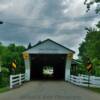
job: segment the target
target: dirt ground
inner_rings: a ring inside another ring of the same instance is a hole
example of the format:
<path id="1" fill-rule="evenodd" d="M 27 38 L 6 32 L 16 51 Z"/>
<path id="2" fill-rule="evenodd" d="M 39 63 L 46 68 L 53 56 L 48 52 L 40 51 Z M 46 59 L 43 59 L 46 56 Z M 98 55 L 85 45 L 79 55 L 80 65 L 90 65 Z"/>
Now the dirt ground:
<path id="1" fill-rule="evenodd" d="M 10 90 L 10 91 L 3 93 L 0 94 L 0 100 L 100 100 L 100 94 L 98 93 L 93 92 L 89 90 L 79 87 L 63 81 L 33 81 L 31 82 L 25 83 L 24 85 L 19 88 L 13 89 Z"/>

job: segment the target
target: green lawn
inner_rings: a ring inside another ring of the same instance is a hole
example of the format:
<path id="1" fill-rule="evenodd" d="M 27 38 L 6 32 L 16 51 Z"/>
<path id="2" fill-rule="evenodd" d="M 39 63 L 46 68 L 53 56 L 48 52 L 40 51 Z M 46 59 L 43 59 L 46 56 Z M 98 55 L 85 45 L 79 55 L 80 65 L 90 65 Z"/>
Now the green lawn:
<path id="1" fill-rule="evenodd" d="M 100 88 L 96 88 L 90 87 L 85 89 L 88 89 L 95 92 L 100 93 Z"/>
<path id="2" fill-rule="evenodd" d="M 9 87 L 3 87 L 1 88 L 0 89 L 0 93 L 1 93 L 5 92 L 9 90 Z"/>

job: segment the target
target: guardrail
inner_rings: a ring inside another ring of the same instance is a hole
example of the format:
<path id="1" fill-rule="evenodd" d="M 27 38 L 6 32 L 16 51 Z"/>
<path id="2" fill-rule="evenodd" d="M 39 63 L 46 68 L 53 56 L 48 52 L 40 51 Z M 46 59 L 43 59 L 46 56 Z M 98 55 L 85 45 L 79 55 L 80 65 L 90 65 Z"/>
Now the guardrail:
<path id="1" fill-rule="evenodd" d="M 89 87 L 87 86 L 92 87 L 99 87 L 100 89 L 100 77 L 92 76 L 91 75 L 89 79 L 88 75 L 79 75 L 77 76 L 71 75 L 69 79 L 67 80 L 70 82 L 74 84 L 80 86 L 82 86 Z"/>
<path id="2" fill-rule="evenodd" d="M 12 88 L 16 86 L 21 85 L 25 80 L 25 74 L 20 74 L 16 75 L 10 75 L 10 88 Z"/>

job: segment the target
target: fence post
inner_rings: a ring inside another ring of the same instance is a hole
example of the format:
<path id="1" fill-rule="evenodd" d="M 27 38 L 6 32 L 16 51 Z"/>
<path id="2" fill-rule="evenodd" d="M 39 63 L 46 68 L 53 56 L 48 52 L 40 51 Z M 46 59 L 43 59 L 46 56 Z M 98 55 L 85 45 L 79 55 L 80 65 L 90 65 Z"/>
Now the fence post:
<path id="1" fill-rule="evenodd" d="M 81 81 L 81 75 L 79 73 L 78 78 L 78 84 L 80 87 Z"/>
<path id="2" fill-rule="evenodd" d="M 21 85 L 21 74 L 19 74 L 19 85 Z"/>
<path id="3" fill-rule="evenodd" d="M 90 86 L 90 73 L 88 73 L 88 89 Z"/>
<path id="4" fill-rule="evenodd" d="M 13 80 L 12 82 L 13 78 L 12 80 L 13 76 L 11 74 L 10 77 L 10 88 L 13 88 Z"/>

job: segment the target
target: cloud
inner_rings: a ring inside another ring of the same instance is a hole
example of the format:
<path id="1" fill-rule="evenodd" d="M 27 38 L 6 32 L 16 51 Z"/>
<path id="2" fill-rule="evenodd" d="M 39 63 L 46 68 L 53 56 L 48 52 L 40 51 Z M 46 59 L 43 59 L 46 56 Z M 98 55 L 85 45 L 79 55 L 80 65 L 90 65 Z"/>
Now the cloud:
<path id="1" fill-rule="evenodd" d="M 37 41 L 42 40 L 43 40 L 47 38 L 50 38 L 57 42 L 70 48 L 76 51 L 76 55 L 78 53 L 78 49 L 79 45 L 85 37 L 86 33 L 84 29 L 85 27 L 92 26 L 98 21 L 99 17 L 99 16 L 96 15 L 94 10 L 96 6 L 96 5 L 93 6 L 91 10 L 87 13 L 86 12 L 86 7 L 83 2 L 85 1 L 81 0 L 77 0 L 79 1 L 73 0 L 0 0 L 0 19 L 4 21 L 5 23 L 2 25 L 0 25 L 0 40 L 4 42 L 6 44 L 14 42 L 18 44 L 21 44 L 28 45 L 29 42 L 32 42 L 34 45 Z"/>
<path id="2" fill-rule="evenodd" d="M 66 4 L 63 5 L 66 6 L 64 10 L 64 12 L 67 8 L 67 12 L 64 13 L 66 16 L 77 17 L 85 15 L 86 11 L 85 12 L 86 8 L 84 5 L 84 0 L 77 0 L 79 1 L 73 0 L 69 1 L 65 0 L 67 1 Z"/>

